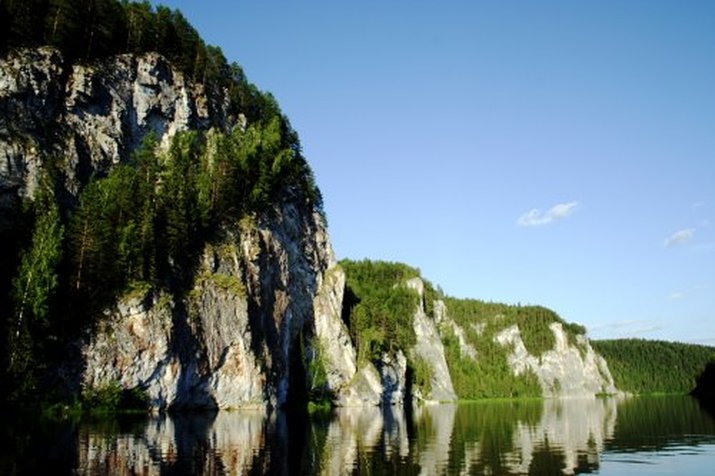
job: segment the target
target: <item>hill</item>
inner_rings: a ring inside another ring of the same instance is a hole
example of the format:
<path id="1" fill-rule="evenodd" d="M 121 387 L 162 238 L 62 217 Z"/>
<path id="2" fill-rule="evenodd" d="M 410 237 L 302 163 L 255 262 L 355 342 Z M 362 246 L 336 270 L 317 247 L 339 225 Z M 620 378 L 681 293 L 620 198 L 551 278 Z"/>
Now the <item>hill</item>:
<path id="1" fill-rule="evenodd" d="M 715 347 L 653 340 L 635 339 L 617 339 L 615 340 L 600 340 L 592 341 L 593 347 L 607 360 L 617 387 L 621 390 L 637 394 L 660 393 L 670 393 L 687 394 L 695 388 L 697 379 L 715 354 Z"/>

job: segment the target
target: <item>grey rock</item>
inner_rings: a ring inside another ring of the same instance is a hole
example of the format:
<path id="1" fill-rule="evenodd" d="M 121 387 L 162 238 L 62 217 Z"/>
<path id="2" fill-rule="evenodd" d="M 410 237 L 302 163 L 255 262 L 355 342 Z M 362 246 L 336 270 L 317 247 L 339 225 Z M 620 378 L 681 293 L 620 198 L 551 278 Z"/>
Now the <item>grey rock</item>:
<path id="1" fill-rule="evenodd" d="M 576 397 L 593 396 L 600 393 L 618 394 L 613 378 L 604 359 L 594 351 L 587 339 L 581 335 L 577 337 L 577 347 L 569 345 L 568 338 L 560 323 L 555 322 L 549 326 L 555 338 L 554 348 L 537 357 L 529 354 L 522 340 L 519 329 L 516 325 L 508 327 L 495 336 L 495 341 L 512 349 L 508 359 L 516 376 L 528 371 L 533 371 L 540 383 L 544 396 L 551 397 Z"/>
<path id="2" fill-rule="evenodd" d="M 65 192 L 73 197 L 93 173 L 106 173 L 111 166 L 127 159 L 148 133 L 153 132 L 164 148 L 178 131 L 214 127 L 226 130 L 242 123 L 241 118 L 227 118 L 227 95 L 221 91 L 208 92 L 201 85 L 190 82 L 162 56 L 155 53 L 136 55 L 119 55 L 85 64 L 66 63 L 59 51 L 51 47 L 12 50 L 0 60 L 0 214 L 18 204 L 21 199 L 33 196 L 44 162 L 61 157 L 60 165 L 65 179 Z M 0 222 L 0 228 L 6 228 L 12 224 Z"/>
<path id="3" fill-rule="evenodd" d="M 286 201 L 262 217 L 244 221 L 235 229 L 226 231 L 222 241 L 206 246 L 193 290 L 186 296 L 161 295 L 153 299 L 129 297 L 121 299 L 104 324 L 85 345 L 83 355 L 86 362 L 83 383 L 85 388 L 100 387 L 116 380 L 127 388 L 139 387 L 146 391 L 154 408 L 244 408 L 280 406 L 288 401 L 290 374 L 295 371 L 293 354 L 300 351 L 300 337 L 303 330 L 314 325 L 319 282 L 331 283 L 340 273 L 324 273 L 334 262 L 321 215 L 300 211 L 292 201 Z M 340 318 L 329 313 L 317 319 Z M 339 323 L 326 323 L 327 327 L 341 327 Z"/>
<path id="4" fill-rule="evenodd" d="M 417 394 L 418 388 L 413 391 L 419 399 L 429 401 L 453 401 L 457 399 L 452 382 L 445 356 L 441 338 L 434 320 L 424 312 L 424 282 L 419 278 L 413 278 L 406 283 L 408 287 L 417 291 L 420 298 L 418 306 L 413 317 L 413 327 L 416 338 L 416 344 L 411 350 L 413 358 L 419 359 L 429 367 L 431 388 L 428 395 Z M 437 301 L 434 306 L 436 315 L 442 316 L 444 306 L 441 301 Z"/>

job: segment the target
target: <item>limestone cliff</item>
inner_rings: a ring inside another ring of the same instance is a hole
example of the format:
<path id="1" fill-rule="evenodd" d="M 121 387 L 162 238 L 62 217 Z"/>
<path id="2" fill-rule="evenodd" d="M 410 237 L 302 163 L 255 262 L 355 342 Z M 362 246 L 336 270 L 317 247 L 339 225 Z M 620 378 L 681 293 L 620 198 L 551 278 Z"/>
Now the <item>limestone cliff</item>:
<path id="1" fill-rule="evenodd" d="M 73 197 L 93 173 L 105 173 L 112 165 L 127 159 L 148 132 L 153 132 L 165 147 L 176 132 L 191 129 L 205 129 L 211 126 L 227 129 L 241 123 L 241 118 L 227 118 L 227 97 L 220 93 L 208 94 L 202 85 L 190 81 L 163 57 L 155 53 L 136 55 L 119 55 L 85 64 L 66 62 L 59 50 L 49 47 L 12 50 L 0 61 L 0 217 L 21 198 L 32 196 L 44 163 L 51 158 L 60 158 L 65 179 L 64 190 Z M 0 228 L 9 226 L 0 220 Z"/>
<path id="2" fill-rule="evenodd" d="M 58 372 L 74 392 L 118 383 L 124 388 L 138 388 L 146 393 L 153 408 L 182 407 L 234 407 L 280 405 L 287 401 L 290 388 L 301 394 L 311 357 L 304 346 L 315 333 L 314 309 L 318 310 L 317 324 L 340 328 L 340 307 L 323 309 L 319 295 L 341 296 L 342 284 L 329 278 L 334 259 L 322 216 L 302 189 L 289 186 L 272 193 L 268 206 L 245 214 L 239 223 L 228 221 L 212 232 L 212 239 L 200 246 L 197 270 L 179 270 L 181 278 L 164 277 L 164 284 L 144 285 L 117 298 L 77 344 L 81 357 L 71 355 Z M 43 170 L 51 160 L 59 168 L 57 194 L 64 213 L 71 214 L 79 194 L 92 176 L 105 176 L 116 164 L 125 163 L 147 134 L 154 134 L 161 149 L 166 149 L 177 132 L 212 128 L 227 132 L 249 126 L 242 113 L 229 117 L 227 91 L 212 89 L 191 81 L 160 54 L 118 55 L 87 62 L 69 62 L 53 47 L 11 50 L 0 62 L 0 227 L 7 230 L 14 225 L 9 212 L 34 195 Z M 192 272 L 193 282 L 190 286 L 171 284 L 184 280 Z M 339 346 L 350 349 L 349 339 Z"/>
<path id="3" fill-rule="evenodd" d="M 305 335 L 313 333 L 316 323 L 330 322 L 326 325 L 339 325 L 339 314 L 332 314 L 313 304 L 317 293 L 338 293 L 329 277 L 324 283 L 323 272 L 335 263 L 322 220 L 318 214 L 306 214 L 289 201 L 262 217 L 244 220 L 217 243 L 207 245 L 192 289 L 186 296 L 151 295 L 128 296 L 120 300 L 118 306 L 84 348 L 85 371 L 82 382 L 85 387 L 100 387 L 116 380 L 125 388 L 139 387 L 147 393 L 154 408 L 181 407 L 211 407 L 226 408 L 275 406 L 285 404 L 289 395 L 291 374 L 304 379 L 306 361 L 301 361 L 300 352 Z M 343 349 L 351 350 L 349 340 Z"/>
<path id="4" fill-rule="evenodd" d="M 536 375 L 542 388 L 543 396 L 554 397 L 561 396 L 572 397 L 593 396 L 597 394 L 616 394 L 617 390 L 605 359 L 595 352 L 586 338 L 582 335 L 576 336 L 576 345 L 570 345 L 567 336 L 560 323 L 552 323 L 549 327 L 555 338 L 555 346 L 540 356 L 530 355 L 524 345 L 517 326 L 512 326 L 504 330 L 496 336 L 496 341 L 512 350 L 507 359 L 516 375 L 529 371 Z"/>

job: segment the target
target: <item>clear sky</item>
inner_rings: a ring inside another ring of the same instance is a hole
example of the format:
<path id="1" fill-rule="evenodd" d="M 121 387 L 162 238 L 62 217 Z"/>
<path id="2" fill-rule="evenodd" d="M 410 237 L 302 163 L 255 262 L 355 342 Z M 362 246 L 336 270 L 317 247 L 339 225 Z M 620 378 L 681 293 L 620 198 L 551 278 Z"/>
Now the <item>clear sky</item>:
<path id="1" fill-rule="evenodd" d="M 551 307 L 567 320 L 585 324 L 592 338 L 637 337 L 715 344 L 715 1 L 442 1 L 410 0 L 372 1 L 168 0 L 160 3 L 180 9 L 208 43 L 220 45 L 228 59 L 240 63 L 252 82 L 273 93 L 297 130 L 324 197 L 332 241 L 338 257 L 381 259 L 406 262 L 421 269 L 424 276 L 453 296 Z"/>

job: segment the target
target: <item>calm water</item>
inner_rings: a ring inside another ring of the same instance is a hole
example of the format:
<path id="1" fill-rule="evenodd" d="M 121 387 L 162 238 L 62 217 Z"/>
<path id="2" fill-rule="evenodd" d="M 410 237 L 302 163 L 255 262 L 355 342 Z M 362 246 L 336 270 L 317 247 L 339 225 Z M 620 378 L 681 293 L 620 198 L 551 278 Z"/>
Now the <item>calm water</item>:
<path id="1" fill-rule="evenodd" d="M 5 474 L 365 474 L 704 474 L 715 475 L 715 418 L 690 397 L 661 397 L 621 400 L 565 400 L 498 402 L 430 406 L 407 414 L 398 408 L 339 409 L 328 415 L 308 417 L 290 413 L 237 412 L 68 423 L 4 421 L 0 473 Z"/>

